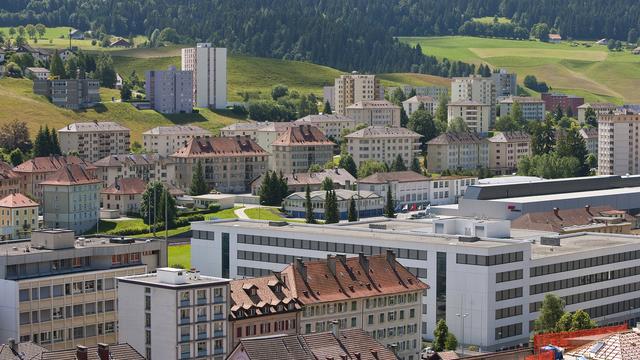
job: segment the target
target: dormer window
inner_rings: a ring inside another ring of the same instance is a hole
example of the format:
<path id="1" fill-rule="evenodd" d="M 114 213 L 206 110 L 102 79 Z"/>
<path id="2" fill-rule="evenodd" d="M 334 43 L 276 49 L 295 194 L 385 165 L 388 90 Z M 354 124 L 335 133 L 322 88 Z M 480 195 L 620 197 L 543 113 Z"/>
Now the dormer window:
<path id="1" fill-rule="evenodd" d="M 250 295 L 253 296 L 257 295 L 257 291 L 256 288 L 251 288 L 250 291 Z"/>

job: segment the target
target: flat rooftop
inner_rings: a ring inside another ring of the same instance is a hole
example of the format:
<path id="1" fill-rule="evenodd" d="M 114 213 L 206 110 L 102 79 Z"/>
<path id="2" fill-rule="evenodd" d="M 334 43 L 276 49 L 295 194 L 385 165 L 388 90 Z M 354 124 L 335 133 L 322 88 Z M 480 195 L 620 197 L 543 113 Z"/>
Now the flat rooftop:
<path id="1" fill-rule="evenodd" d="M 74 247 L 55 249 L 34 248 L 31 241 L 27 240 L 21 241 L 14 241 L 4 242 L 0 244 L 0 256 L 22 256 L 32 254 L 39 254 L 50 253 L 58 251 L 67 251 L 71 249 L 103 248 L 105 249 L 121 247 L 127 247 L 133 245 L 160 244 L 161 240 L 155 239 L 131 238 L 132 242 L 130 243 L 114 243 L 109 241 L 113 238 L 111 237 L 90 237 L 83 240 L 78 240 L 78 237 L 74 243 Z"/>
<path id="2" fill-rule="evenodd" d="M 516 197 L 512 197 L 493 199 L 486 201 L 499 202 L 524 203 L 532 203 L 550 201 L 554 201 L 570 199 L 587 198 L 622 195 L 636 194 L 640 194 L 640 187 L 626 187 L 622 188 L 618 188 L 599 190 L 586 191 L 540 195 Z"/>
<path id="3" fill-rule="evenodd" d="M 199 275 L 197 276 L 190 276 L 191 273 L 187 270 L 182 270 L 186 275 L 184 277 L 185 282 L 183 283 L 177 284 L 161 281 L 158 273 L 151 273 L 117 278 L 119 282 L 135 283 L 149 286 L 166 287 L 179 289 L 187 287 L 212 286 L 225 284 L 231 281 L 230 279 Z"/>
<path id="4" fill-rule="evenodd" d="M 640 242 L 640 237 L 631 235 L 600 233 L 575 233 L 575 234 L 560 235 L 560 246 L 556 246 L 540 245 L 538 242 L 532 245 L 532 258 L 535 259 L 552 256 L 559 256 L 588 250 L 609 249 L 616 246 L 632 245 L 633 244 L 638 245 Z"/>

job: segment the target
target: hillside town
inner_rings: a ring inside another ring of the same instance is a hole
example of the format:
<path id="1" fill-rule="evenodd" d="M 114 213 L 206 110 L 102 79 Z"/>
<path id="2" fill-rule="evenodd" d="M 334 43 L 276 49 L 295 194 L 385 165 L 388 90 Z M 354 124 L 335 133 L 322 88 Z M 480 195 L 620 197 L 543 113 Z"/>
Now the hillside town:
<path id="1" fill-rule="evenodd" d="M 98 70 L 86 72 L 76 61 L 108 61 L 72 47 L 53 51 L 23 43 L 0 47 L 0 73 L 29 80 L 29 95 L 76 114 L 112 103 L 126 103 L 136 112 L 158 115 L 172 123 L 129 124 L 114 116 L 111 120 L 69 117 L 64 127 L 52 128 L 44 118 L 33 138 L 21 117 L 0 127 L 0 195 L 0 359 L 307 360 L 589 359 L 606 360 L 640 359 L 640 155 L 640 104 L 586 101 L 582 94 L 553 90 L 530 74 L 519 83 L 517 72 L 482 64 L 464 76 L 450 76 L 445 83 L 421 86 L 394 83 L 370 71 L 343 72 L 322 88 L 322 96 L 302 93 L 275 82 L 266 96 L 245 92 L 243 101 L 231 101 L 229 50 L 207 41 L 180 48 L 180 65 L 148 70 L 138 85 L 105 65 L 121 98 L 103 98 L 104 82 Z M 233 114 L 231 123 L 212 128 L 200 113 Z M 103 48 L 133 48 L 134 40 L 120 37 L 104 42 Z M 544 42 L 562 44 L 562 36 L 548 31 Z M 68 39 L 84 40 L 85 34 L 74 29 Z M 6 60 L 31 58 L 30 67 Z"/>

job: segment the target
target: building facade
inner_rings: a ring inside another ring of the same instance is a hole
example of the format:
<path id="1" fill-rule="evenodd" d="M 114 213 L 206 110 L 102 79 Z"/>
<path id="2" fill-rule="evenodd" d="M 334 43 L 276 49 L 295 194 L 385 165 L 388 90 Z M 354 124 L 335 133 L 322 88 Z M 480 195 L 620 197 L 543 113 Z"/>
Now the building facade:
<path id="1" fill-rule="evenodd" d="M 96 170 L 96 177 L 102 181 L 102 186 L 105 188 L 115 183 L 116 179 L 129 178 L 139 178 L 146 182 L 156 181 L 160 181 L 168 184 L 175 185 L 176 181 L 175 160 L 168 158 L 164 158 L 157 154 L 125 154 L 121 155 L 111 155 L 92 163 Z"/>
<path id="2" fill-rule="evenodd" d="M 598 175 L 613 175 L 636 174 L 640 173 L 640 157 L 634 149 L 640 145 L 640 136 L 638 136 L 638 130 L 640 127 L 640 114 L 618 114 L 599 115 L 598 119 Z"/>
<path id="3" fill-rule="evenodd" d="M 123 216 L 135 214 L 140 214 L 140 209 L 143 194 L 146 190 L 147 184 L 144 180 L 137 178 L 117 178 L 114 183 L 100 191 L 100 208 L 107 211 L 114 211 Z"/>
<path id="4" fill-rule="evenodd" d="M 191 71 L 193 74 L 193 99 L 195 107 L 223 109 L 227 106 L 227 48 L 214 48 L 211 43 L 199 43 L 193 48 L 184 48 L 181 52 L 181 60 L 182 71 Z"/>
<path id="5" fill-rule="evenodd" d="M 593 155 L 598 156 L 598 128 L 582 128 L 579 132 L 582 137 L 585 141 L 585 143 L 588 153 Z"/>
<path id="6" fill-rule="evenodd" d="M 1 329 L 0 334 L 3 338 L 13 338 L 25 342 L 31 341 L 50 350 L 72 349 L 78 344 L 92 346 L 99 343 L 114 344 L 118 341 L 116 277 L 144 273 L 155 270 L 159 266 L 166 266 L 166 243 L 160 240 L 128 239 L 122 241 L 106 238 L 75 238 L 72 230 L 40 230 L 33 232 L 31 241 L 13 242 L 1 245 L 3 256 L 0 260 L 0 285 L 2 296 L 3 310 L 0 314 Z"/>
<path id="7" fill-rule="evenodd" d="M 464 100 L 451 102 L 448 105 L 448 122 L 451 123 L 454 119 L 461 118 L 470 130 L 477 133 L 487 133 L 490 127 L 492 114 L 492 110 L 493 106 L 474 101 Z"/>
<path id="8" fill-rule="evenodd" d="M 82 79 L 67 79 L 45 80 L 35 79 L 33 86 L 33 90 L 35 94 L 48 97 L 53 104 L 60 107 L 76 110 L 93 106 L 100 102 L 100 84 L 98 80 Z"/>
<path id="9" fill-rule="evenodd" d="M 508 175 L 516 172 L 518 163 L 523 158 L 532 155 L 531 146 L 531 136 L 527 133 L 520 130 L 515 132 L 502 132 L 498 133 L 492 137 L 487 139 L 489 143 L 489 170 L 496 175 Z"/>
<path id="10" fill-rule="evenodd" d="M 561 94 L 557 93 L 541 93 L 541 98 L 545 103 L 545 108 L 547 111 L 554 112 L 559 107 L 565 114 L 570 111 L 573 116 L 578 115 L 578 107 L 584 104 L 584 98 L 572 95 Z"/>
<path id="11" fill-rule="evenodd" d="M 334 81 L 334 112 L 341 115 L 347 115 L 347 107 L 359 102 L 363 101 L 384 100 L 384 91 L 375 75 L 366 75 L 355 72 L 352 74 L 342 75 Z"/>
<path id="12" fill-rule="evenodd" d="M 545 105 L 544 101 L 529 97 L 511 96 L 504 99 L 499 102 L 499 112 L 500 116 L 507 116 L 511 115 L 511 110 L 514 102 L 517 102 L 521 108 L 523 119 L 527 121 L 542 121 L 545 117 Z"/>
<path id="13" fill-rule="evenodd" d="M 176 125 L 172 126 L 162 126 L 151 129 L 143 133 L 143 143 L 144 147 L 148 152 L 155 153 L 163 157 L 171 155 L 181 148 L 187 145 L 188 141 L 193 138 L 207 138 L 214 135 L 210 131 L 194 125 Z"/>
<path id="14" fill-rule="evenodd" d="M 402 105 L 406 114 L 410 117 L 413 113 L 419 109 L 421 105 L 424 106 L 425 111 L 426 111 L 432 115 L 434 115 L 437 109 L 438 105 L 438 100 L 431 96 L 421 96 L 417 95 L 402 102 Z"/>
<path id="15" fill-rule="evenodd" d="M 310 189 L 310 191 L 316 191 L 321 189 L 322 182 L 327 178 L 332 180 L 334 189 L 352 189 L 356 182 L 356 178 L 343 168 L 335 168 L 333 169 L 324 169 L 319 172 L 308 172 L 283 174 L 283 177 L 287 184 L 289 192 L 299 192 L 306 191 L 307 185 Z M 262 182 L 263 176 L 262 176 L 251 183 L 251 191 L 253 195 L 258 195 Z"/>
<path id="16" fill-rule="evenodd" d="M 489 122 L 489 126 L 493 126 L 496 116 L 497 92 L 495 81 L 491 78 L 485 78 L 480 76 L 472 75 L 468 77 L 454 78 L 451 84 L 451 103 L 455 103 L 461 101 L 470 101 L 490 106 L 491 108 Z"/>
<path id="17" fill-rule="evenodd" d="M 8 195 L 17 193 L 21 191 L 21 179 L 20 175 L 12 170 L 12 166 L 5 162 L 0 160 L 0 199 Z"/>
<path id="18" fill-rule="evenodd" d="M 81 159 L 90 162 L 95 162 L 109 155 L 124 154 L 129 152 L 130 148 L 130 129 L 127 128 L 114 122 L 96 122 L 72 123 L 63 128 L 58 130 L 58 135 L 61 151 L 65 154 L 76 152 Z"/>
<path id="19" fill-rule="evenodd" d="M 274 166 L 271 170 L 284 173 L 293 173 L 308 172 L 310 167 L 315 164 L 323 165 L 332 160 L 333 156 L 334 143 L 325 137 L 321 130 L 314 126 L 308 125 L 299 125 L 298 127 L 290 127 L 272 143 L 272 156 L 274 160 Z"/>
<path id="20" fill-rule="evenodd" d="M 293 125 L 309 125 L 314 126 L 321 130 L 328 139 L 338 139 L 341 135 L 342 131 L 346 129 L 354 129 L 357 124 L 354 119 L 338 114 L 321 114 L 319 115 L 309 115 L 293 122 Z"/>
<path id="21" fill-rule="evenodd" d="M 50 75 L 50 71 L 48 69 L 40 67 L 27 67 L 25 70 L 25 76 L 32 79 L 33 80 L 46 80 L 48 79 Z"/>
<path id="22" fill-rule="evenodd" d="M 400 155 L 408 169 L 414 157 L 419 151 L 419 143 L 420 135 L 412 131 L 405 128 L 377 127 L 372 126 L 357 131 L 346 136 L 347 145 L 348 151 L 352 156 L 358 168 L 365 161 L 371 160 L 390 164 Z"/>
<path id="23" fill-rule="evenodd" d="M 99 217 L 99 207 L 100 203 L 99 194 L 101 187 L 101 182 L 80 165 L 67 165 L 59 170 L 52 176 L 41 184 L 43 188 L 43 201 L 42 210 L 44 221 L 44 227 L 60 229 L 61 228 L 74 230 L 77 234 L 82 234 L 97 226 Z"/>
<path id="24" fill-rule="evenodd" d="M 448 98 L 449 94 L 449 90 L 450 86 L 419 86 L 403 85 L 399 88 L 401 88 L 407 98 L 414 90 L 416 96 L 429 96 L 435 98 L 438 102 L 444 97 Z M 388 92 L 392 92 L 394 89 L 388 87 Z"/>
<path id="25" fill-rule="evenodd" d="M 38 210 L 39 204 L 20 193 L 16 193 L 8 195 L 0 200 L 0 240 L 4 241 L 9 240 L 29 238 L 31 231 L 39 229 L 38 214 Z"/>
<path id="26" fill-rule="evenodd" d="M 145 76 L 146 80 L 145 84 L 146 96 L 153 109 L 161 113 L 167 114 L 184 113 L 191 113 L 193 108 L 193 75 L 192 71 L 180 71 L 176 70 L 175 66 L 171 66 L 166 70 L 151 70 L 146 72 Z"/>
<path id="27" fill-rule="evenodd" d="M 517 73 L 510 73 L 505 69 L 500 69 L 491 73 L 491 79 L 495 82 L 496 94 L 497 97 L 504 97 L 513 96 L 517 95 Z"/>
<path id="28" fill-rule="evenodd" d="M 254 141 L 248 137 L 216 137 L 199 139 L 195 138 L 190 140 L 187 145 L 169 157 L 176 162 L 176 186 L 182 189 L 189 189 L 195 167 L 199 160 L 202 164 L 205 180 L 209 188 L 225 193 L 240 193 L 249 192 L 251 182 L 267 171 L 269 154 Z"/>
<path id="29" fill-rule="evenodd" d="M 489 142 L 475 133 L 453 133 L 447 132 L 427 142 L 427 171 L 437 173 L 447 169 L 451 170 L 460 169 L 476 169 L 480 167 L 488 167 L 489 163 Z"/>
<path id="30" fill-rule="evenodd" d="M 359 101 L 346 107 L 346 116 L 355 120 L 356 124 L 366 124 L 370 126 L 381 126 L 400 127 L 401 122 L 400 118 L 401 112 L 401 108 L 393 104 L 386 100 L 370 100 L 366 101 Z"/>
<path id="31" fill-rule="evenodd" d="M 229 350 L 229 340 L 227 316 L 229 312 L 229 279 L 202 276 L 197 272 L 190 272 L 184 269 L 158 268 L 156 273 L 122 277 L 118 277 L 118 301 L 119 341 L 128 343 L 141 354 L 145 354 L 146 359 L 159 360 L 191 359 L 196 358 L 201 359 L 224 360 Z"/>
<path id="32" fill-rule="evenodd" d="M 577 115 L 578 117 L 578 122 L 583 125 L 586 121 L 585 115 L 588 108 L 590 108 L 594 110 L 596 117 L 600 115 L 605 115 L 614 113 L 617 110 L 618 106 L 614 104 L 610 103 L 585 103 L 577 107 L 578 111 Z"/>
<path id="33" fill-rule="evenodd" d="M 337 189 L 335 193 L 337 201 L 337 206 L 340 220 L 347 220 L 351 199 L 355 201 L 356 208 L 358 218 L 382 216 L 386 198 L 369 191 L 355 191 L 351 190 Z M 305 204 L 306 200 L 306 192 L 296 192 L 283 199 L 283 207 L 286 212 L 297 218 L 305 218 L 307 212 Z M 319 190 L 310 192 L 312 210 L 315 219 L 325 219 L 325 205 L 327 192 L 323 190 Z"/>

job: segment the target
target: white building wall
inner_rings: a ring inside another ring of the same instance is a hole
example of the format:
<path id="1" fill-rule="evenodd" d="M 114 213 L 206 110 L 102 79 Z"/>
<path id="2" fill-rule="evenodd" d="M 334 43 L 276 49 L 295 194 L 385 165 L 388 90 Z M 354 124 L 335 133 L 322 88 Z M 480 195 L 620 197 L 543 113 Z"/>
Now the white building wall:
<path id="1" fill-rule="evenodd" d="M 18 282 L 9 280 L 0 279 L 0 337 L 4 343 L 10 338 L 12 338 L 19 342 L 20 337 L 19 330 L 19 301 L 18 297 L 19 291 L 19 286 Z"/>
<path id="2" fill-rule="evenodd" d="M 119 294 L 118 299 L 118 323 L 119 327 L 118 342 L 123 343 L 128 343 L 137 351 L 141 354 L 146 354 L 145 337 L 145 332 L 144 323 L 145 325 L 144 292 L 144 287 L 126 283 L 118 282 L 118 289 Z M 156 325 L 152 321 L 152 326 Z"/>

